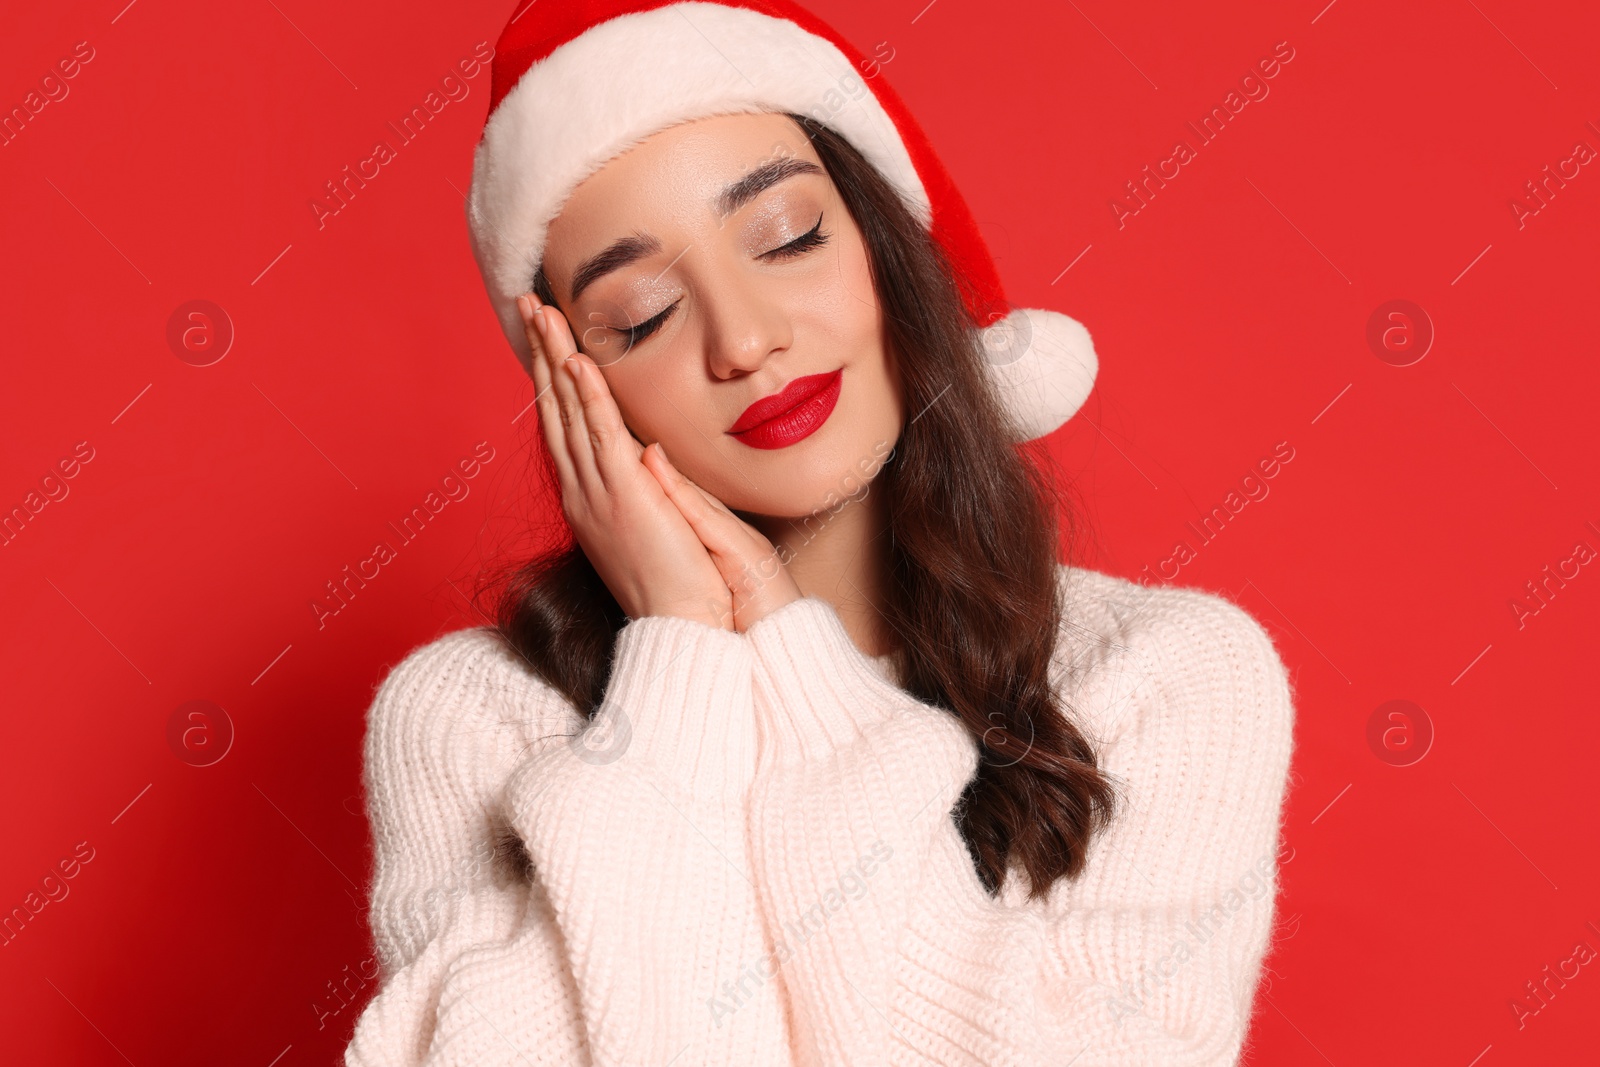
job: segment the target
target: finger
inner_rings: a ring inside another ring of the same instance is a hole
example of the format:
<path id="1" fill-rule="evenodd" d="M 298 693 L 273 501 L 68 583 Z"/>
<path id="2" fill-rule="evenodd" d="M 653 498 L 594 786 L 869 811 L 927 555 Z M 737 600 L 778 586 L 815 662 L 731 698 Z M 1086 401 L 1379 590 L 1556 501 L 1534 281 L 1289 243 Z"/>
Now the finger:
<path id="1" fill-rule="evenodd" d="M 708 505 L 717 511 L 738 523 L 743 527 L 748 528 L 748 524 L 741 519 L 725 504 L 712 494 L 700 487 L 690 479 L 684 476 L 684 480 L 687 485 L 702 496 Z"/>
<path id="2" fill-rule="evenodd" d="M 536 296 L 530 292 L 517 298 L 518 307 L 523 317 L 525 333 L 531 350 L 531 370 L 536 389 L 535 403 L 542 432 L 553 459 L 565 493 L 567 486 L 577 488 L 576 473 L 567 449 L 564 432 L 558 409 L 558 398 L 553 388 L 552 376 L 544 349 L 544 343 L 534 324 L 534 316 L 540 304 Z"/>
<path id="3" fill-rule="evenodd" d="M 705 490 L 675 467 L 666 456 L 658 441 L 657 446 L 660 459 L 673 482 L 698 492 L 706 503 L 715 510 L 743 524 L 736 514 L 716 497 Z"/>
<path id="4" fill-rule="evenodd" d="M 676 469 L 658 442 L 654 446 L 656 457 L 651 467 L 670 499 L 683 515 L 708 551 L 730 589 L 751 597 L 782 568 L 770 542 L 733 513 L 718 499 L 698 486 Z"/>
<path id="5" fill-rule="evenodd" d="M 554 380 L 553 390 L 556 394 L 567 447 L 580 484 L 598 489 L 602 484 L 589 436 L 589 432 L 576 382 L 565 363 L 567 357 L 575 354 L 576 348 L 565 318 L 558 309 L 547 305 L 536 310 L 544 325 L 543 337 L 550 371 Z"/>
<path id="6" fill-rule="evenodd" d="M 679 471 L 678 476 L 686 486 L 698 493 L 711 508 L 725 517 L 733 527 L 761 545 L 770 547 L 770 543 L 763 535 L 716 496 L 705 489 Z"/>
<path id="7" fill-rule="evenodd" d="M 710 526 L 715 514 L 704 494 L 696 491 L 696 487 L 675 467 L 667 456 L 661 443 L 658 441 L 644 451 L 649 460 L 647 466 L 660 483 L 664 491 L 706 544 L 707 535 L 715 535 L 716 531 Z"/>
<path id="8" fill-rule="evenodd" d="M 627 427 L 600 369 L 588 356 L 580 353 L 572 356 L 570 365 L 574 371 L 592 453 L 602 481 L 609 490 L 629 484 L 637 475 L 636 469 L 642 449 Z"/>

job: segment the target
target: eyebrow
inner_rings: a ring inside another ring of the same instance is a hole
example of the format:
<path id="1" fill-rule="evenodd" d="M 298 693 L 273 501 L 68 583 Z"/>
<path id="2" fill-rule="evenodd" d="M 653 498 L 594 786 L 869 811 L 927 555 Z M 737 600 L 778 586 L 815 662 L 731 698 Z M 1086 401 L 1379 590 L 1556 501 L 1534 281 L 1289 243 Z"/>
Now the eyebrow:
<path id="1" fill-rule="evenodd" d="M 791 177 L 804 174 L 825 174 L 822 168 L 808 160 L 792 157 L 785 157 L 765 162 L 743 177 L 729 184 L 712 201 L 719 221 L 741 208 L 769 188 Z M 661 241 L 652 235 L 637 233 L 620 238 L 595 255 L 583 261 L 573 273 L 571 301 L 575 303 L 584 290 L 607 274 L 661 251 Z"/>

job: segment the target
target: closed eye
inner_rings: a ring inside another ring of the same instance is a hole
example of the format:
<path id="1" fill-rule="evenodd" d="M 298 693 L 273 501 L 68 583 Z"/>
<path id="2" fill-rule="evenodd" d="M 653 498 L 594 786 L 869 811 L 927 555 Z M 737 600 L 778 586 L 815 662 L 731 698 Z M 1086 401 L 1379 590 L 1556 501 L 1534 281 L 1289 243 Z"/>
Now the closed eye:
<path id="1" fill-rule="evenodd" d="M 831 235 L 821 230 L 822 218 L 820 214 L 817 222 L 809 231 L 789 242 L 758 257 L 762 259 L 787 259 L 802 255 L 826 244 Z M 625 335 L 625 351 L 630 350 L 663 326 L 681 301 L 681 297 L 652 318 L 638 325 L 624 328 L 610 327 L 613 331 Z"/>
<path id="2" fill-rule="evenodd" d="M 681 301 L 681 297 L 662 311 L 645 322 L 629 328 L 612 328 L 617 332 L 623 334 L 625 338 L 625 351 L 629 350 L 659 329 L 671 315 Z"/>
<path id="3" fill-rule="evenodd" d="M 785 259 L 803 254 L 826 243 L 831 234 L 821 232 L 822 217 L 820 214 L 817 222 L 808 232 L 788 243 L 762 255 L 762 259 L 771 258 Z"/>

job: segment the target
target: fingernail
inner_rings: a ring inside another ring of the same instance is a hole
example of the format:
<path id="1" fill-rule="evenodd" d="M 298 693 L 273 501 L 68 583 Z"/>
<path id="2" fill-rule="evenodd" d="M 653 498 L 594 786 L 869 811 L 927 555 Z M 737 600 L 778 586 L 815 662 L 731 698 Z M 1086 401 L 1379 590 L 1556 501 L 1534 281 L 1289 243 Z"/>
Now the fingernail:
<path id="1" fill-rule="evenodd" d="M 542 309 L 535 309 L 531 316 L 533 326 L 541 340 L 544 340 L 546 333 L 544 317 L 542 313 Z"/>
<path id="2" fill-rule="evenodd" d="M 531 311 L 523 296 L 518 296 L 515 301 L 520 316 L 526 327 L 531 325 Z"/>
<path id="3" fill-rule="evenodd" d="M 575 381 L 579 378 L 579 369 L 575 356 L 569 356 L 564 359 L 563 365 Z"/>

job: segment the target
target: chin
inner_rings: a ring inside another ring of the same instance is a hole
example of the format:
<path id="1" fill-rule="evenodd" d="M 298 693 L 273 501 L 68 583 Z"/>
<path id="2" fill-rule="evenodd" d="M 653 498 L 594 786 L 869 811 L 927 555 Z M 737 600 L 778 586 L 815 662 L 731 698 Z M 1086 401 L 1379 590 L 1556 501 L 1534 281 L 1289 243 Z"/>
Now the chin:
<path id="1" fill-rule="evenodd" d="M 864 498 L 893 448 L 895 435 L 887 433 L 872 440 L 856 439 L 826 448 L 821 433 L 791 448 L 772 453 L 764 462 L 744 464 L 742 472 L 728 472 L 728 497 L 718 497 L 749 522 L 745 513 L 776 519 L 798 520 L 833 512 L 845 504 Z M 814 440 L 819 447 L 807 453 L 806 446 Z"/>

